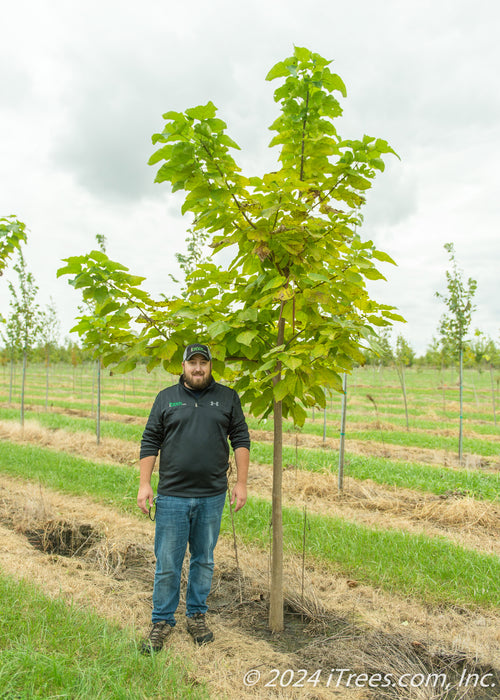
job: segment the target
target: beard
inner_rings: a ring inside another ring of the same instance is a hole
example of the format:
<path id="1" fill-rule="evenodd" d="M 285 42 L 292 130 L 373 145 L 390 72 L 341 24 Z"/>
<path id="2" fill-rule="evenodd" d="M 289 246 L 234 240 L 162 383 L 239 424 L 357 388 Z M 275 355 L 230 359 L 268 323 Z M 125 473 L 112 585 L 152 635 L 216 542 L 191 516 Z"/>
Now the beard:
<path id="1" fill-rule="evenodd" d="M 201 391 L 208 387 L 211 382 L 212 376 L 210 371 L 207 375 L 192 375 L 188 376 L 184 373 L 182 377 L 183 381 L 187 388 L 196 391 Z"/>

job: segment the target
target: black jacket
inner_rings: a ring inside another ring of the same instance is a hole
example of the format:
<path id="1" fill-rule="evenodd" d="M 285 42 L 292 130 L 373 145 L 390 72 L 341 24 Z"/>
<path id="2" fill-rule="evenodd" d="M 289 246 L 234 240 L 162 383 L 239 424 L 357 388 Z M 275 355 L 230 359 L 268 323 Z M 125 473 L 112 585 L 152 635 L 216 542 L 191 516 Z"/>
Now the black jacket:
<path id="1" fill-rule="evenodd" d="M 250 448 L 249 432 L 236 391 L 213 380 L 203 392 L 193 392 L 185 387 L 181 377 L 179 383 L 163 390 L 157 395 L 147 422 L 141 441 L 140 457 L 155 456 L 160 452 L 158 493 L 177 497 L 195 497 L 217 495 L 226 491 L 229 451 L 228 436 L 233 450 L 239 447 Z"/>

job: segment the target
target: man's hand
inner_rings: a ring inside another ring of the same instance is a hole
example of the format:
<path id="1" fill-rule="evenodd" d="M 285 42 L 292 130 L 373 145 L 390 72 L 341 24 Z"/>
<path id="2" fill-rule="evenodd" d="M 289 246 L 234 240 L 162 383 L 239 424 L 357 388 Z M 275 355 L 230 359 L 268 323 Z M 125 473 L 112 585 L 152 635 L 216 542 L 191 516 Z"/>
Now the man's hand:
<path id="1" fill-rule="evenodd" d="M 149 508 L 153 506 L 154 500 L 154 493 L 151 484 L 151 478 L 157 456 L 148 456 L 142 458 L 140 461 L 140 479 L 137 500 L 138 507 L 140 508 L 143 513 L 148 514 Z"/>
<path id="2" fill-rule="evenodd" d="M 245 504 L 247 499 L 247 489 L 245 484 L 237 482 L 233 488 L 230 502 L 231 506 L 236 502 L 234 512 L 236 512 L 242 508 Z"/>
<path id="3" fill-rule="evenodd" d="M 137 503 L 139 507 L 143 513 L 148 514 L 149 510 L 149 507 L 152 507 L 154 500 L 154 493 L 152 488 L 150 484 L 144 484 L 139 487 L 137 499 Z"/>

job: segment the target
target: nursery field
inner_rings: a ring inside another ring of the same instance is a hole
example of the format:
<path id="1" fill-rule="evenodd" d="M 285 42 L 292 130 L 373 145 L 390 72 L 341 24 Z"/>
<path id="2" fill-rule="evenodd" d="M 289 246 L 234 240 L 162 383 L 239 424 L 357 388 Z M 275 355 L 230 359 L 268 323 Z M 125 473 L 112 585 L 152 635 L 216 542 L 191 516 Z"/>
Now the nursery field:
<path id="1" fill-rule="evenodd" d="M 459 395 L 456 370 L 406 370 L 405 377 L 407 412 L 397 371 L 387 368 L 360 367 L 348 379 L 343 489 L 339 489 L 341 395 L 327 395 L 326 410 L 311 411 L 300 431 L 287 423 L 284 448 L 285 632 L 271 636 L 267 629 L 271 493 L 272 423 L 249 417 L 252 441 L 248 504 L 234 516 L 225 508 L 209 612 L 215 643 L 195 649 L 182 623 L 182 604 L 170 647 L 152 659 L 141 657 L 136 648 L 149 625 L 154 568 L 153 523 L 136 508 L 139 440 L 154 397 L 163 386 L 178 380 L 157 370 L 149 375 L 141 368 L 126 376 L 101 371 L 100 440 L 96 439 L 97 384 L 93 365 L 52 366 L 47 378 L 45 366 L 29 366 L 25 390 L 24 426 L 20 425 L 20 367 L 0 369 L 0 579 L 3 613 L 0 619 L 0 698 L 325 698 L 500 699 L 500 425 L 497 418 L 500 373 L 465 371 L 463 459 L 458 461 Z"/>

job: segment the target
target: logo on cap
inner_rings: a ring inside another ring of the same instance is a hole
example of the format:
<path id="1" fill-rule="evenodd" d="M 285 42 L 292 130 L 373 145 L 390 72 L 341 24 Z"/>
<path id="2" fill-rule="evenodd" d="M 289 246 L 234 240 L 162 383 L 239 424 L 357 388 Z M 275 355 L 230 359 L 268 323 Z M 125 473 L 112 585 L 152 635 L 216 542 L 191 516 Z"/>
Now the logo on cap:
<path id="1" fill-rule="evenodd" d="M 201 344 L 190 344 L 185 349 L 183 357 L 183 362 L 192 358 L 195 354 L 199 354 L 206 358 L 207 360 L 211 361 L 212 357 L 208 346 Z"/>

